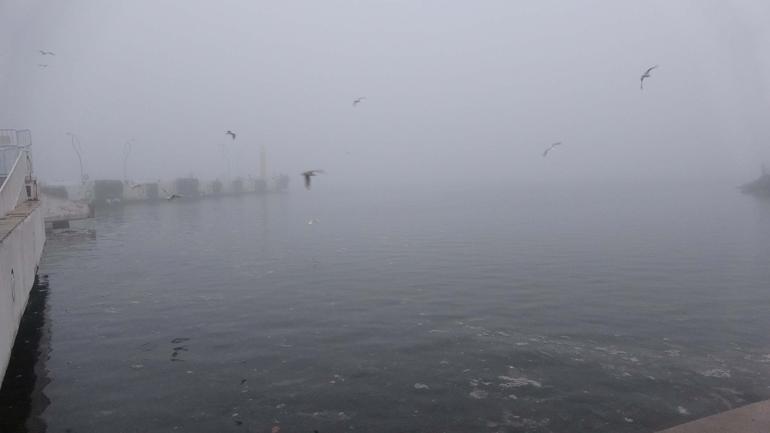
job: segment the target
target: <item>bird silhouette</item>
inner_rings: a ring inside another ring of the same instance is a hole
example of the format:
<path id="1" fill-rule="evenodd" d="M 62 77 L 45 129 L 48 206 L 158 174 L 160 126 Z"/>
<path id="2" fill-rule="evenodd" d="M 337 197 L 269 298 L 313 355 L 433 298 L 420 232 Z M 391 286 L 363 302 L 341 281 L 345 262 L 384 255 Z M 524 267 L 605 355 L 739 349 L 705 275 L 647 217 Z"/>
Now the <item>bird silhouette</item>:
<path id="1" fill-rule="evenodd" d="M 233 141 L 234 140 L 236 139 L 236 134 L 230 130 L 229 130 L 225 132 L 226 135 L 230 135 Z"/>
<path id="2" fill-rule="evenodd" d="M 42 50 L 38 50 L 40 54 L 44 56 L 47 55 L 55 56 L 55 53 L 50 51 Z"/>
<path id="3" fill-rule="evenodd" d="M 182 198 L 183 196 L 179 194 L 175 193 L 169 193 L 168 191 L 161 187 L 161 189 L 164 193 L 166 196 L 166 200 L 171 201 L 178 198 Z"/>
<path id="4" fill-rule="evenodd" d="M 546 157 L 551 150 L 558 146 L 562 144 L 561 142 L 556 142 L 552 144 L 546 149 L 545 150 L 542 155 L 544 157 Z"/>
<path id="5" fill-rule="evenodd" d="M 354 100 L 352 104 L 355 107 L 365 99 L 366 99 L 365 95 Z"/>
<path id="6" fill-rule="evenodd" d="M 48 66 L 48 64 L 38 64 L 37 66 L 40 68 L 47 68 Z"/>
<path id="7" fill-rule="evenodd" d="M 300 174 L 304 177 L 306 189 L 310 190 L 311 186 L 311 177 L 315 176 L 319 174 L 325 173 L 324 170 L 310 170 L 302 173 Z"/>
<path id="8" fill-rule="evenodd" d="M 643 83 L 646 78 L 650 78 L 651 76 L 651 71 L 652 71 L 658 67 L 658 65 L 654 65 L 646 70 L 642 75 L 640 78 L 640 90 L 643 90 Z"/>

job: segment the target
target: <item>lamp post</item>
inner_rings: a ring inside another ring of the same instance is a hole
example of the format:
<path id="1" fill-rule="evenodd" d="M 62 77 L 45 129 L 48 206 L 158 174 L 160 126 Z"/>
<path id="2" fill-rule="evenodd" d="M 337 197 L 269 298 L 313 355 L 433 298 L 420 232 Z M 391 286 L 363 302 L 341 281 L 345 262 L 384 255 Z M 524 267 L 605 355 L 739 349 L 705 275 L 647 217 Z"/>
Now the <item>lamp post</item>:
<path id="1" fill-rule="evenodd" d="M 127 162 L 131 152 L 134 139 L 132 138 L 124 143 L 124 148 L 123 171 L 123 177 L 124 183 L 128 183 L 127 170 Z"/>
<path id="2" fill-rule="evenodd" d="M 82 146 L 79 139 L 77 135 L 71 132 L 67 132 L 66 135 L 70 136 L 73 149 L 76 153 L 79 161 L 80 174 L 80 178 L 81 184 L 85 184 L 87 180 L 87 176 L 84 172 L 82 156 Z"/>

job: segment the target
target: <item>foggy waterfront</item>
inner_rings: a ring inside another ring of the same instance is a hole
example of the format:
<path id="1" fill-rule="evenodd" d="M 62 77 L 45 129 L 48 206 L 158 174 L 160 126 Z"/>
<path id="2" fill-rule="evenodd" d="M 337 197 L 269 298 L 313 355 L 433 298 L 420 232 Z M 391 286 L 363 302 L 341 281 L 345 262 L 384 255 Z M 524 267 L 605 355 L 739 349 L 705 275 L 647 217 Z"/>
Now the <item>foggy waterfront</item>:
<path id="1" fill-rule="evenodd" d="M 131 206 L 102 212 L 90 227 L 94 234 L 60 233 L 50 237 L 41 271 L 48 276 L 50 344 L 45 395 L 51 402 L 41 416 L 50 431 L 192 431 L 268 431 L 277 424 L 284 431 L 536 431 L 647 432 L 770 396 L 769 277 L 770 206 L 726 188 L 667 190 L 651 185 L 646 189 L 541 188 L 538 194 L 522 189 L 383 191 L 376 197 L 360 192 L 339 195 L 321 191 Z"/>
<path id="2" fill-rule="evenodd" d="M 738 187 L 762 174 L 747 191 L 770 196 L 770 4 L 766 0 L 702 1 L 534 0 L 251 1 L 0 0 L 0 154 L 5 177 L 19 152 L 28 152 L 14 183 L 42 193 L 40 202 L 77 210 L 84 219 L 95 204 L 96 216 L 48 234 L 38 276 L 0 395 L 0 433 L 181 432 L 420 432 L 647 433 L 770 397 L 770 202 L 739 194 Z M 1 274 L 2 289 L 15 287 L 18 271 Z M 20 297 L 2 290 L 0 301 L 12 304 Z M 3 192 L 10 210 L 19 194 Z"/>

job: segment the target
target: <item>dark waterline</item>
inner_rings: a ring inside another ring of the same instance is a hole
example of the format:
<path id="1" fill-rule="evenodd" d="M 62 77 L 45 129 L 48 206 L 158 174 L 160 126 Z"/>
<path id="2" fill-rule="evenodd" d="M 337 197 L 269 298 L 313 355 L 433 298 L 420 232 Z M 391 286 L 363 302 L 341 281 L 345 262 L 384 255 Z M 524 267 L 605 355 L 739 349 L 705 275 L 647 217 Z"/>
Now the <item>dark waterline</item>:
<path id="1" fill-rule="evenodd" d="M 20 324 L 13 350 L 0 393 L 0 432 L 44 432 L 47 428 L 40 416 L 49 402 L 42 391 L 48 383 L 46 364 L 50 337 L 47 316 L 48 283 L 46 275 L 37 279 L 30 293 L 28 303 Z"/>
<path id="2" fill-rule="evenodd" d="M 288 196 L 246 197 L 118 208 L 103 211 L 88 227 L 49 237 L 41 270 L 49 276 L 50 358 L 44 368 L 51 381 L 37 395 L 51 400 L 38 419 L 52 432 L 271 431 L 374 431 L 649 432 L 770 396 L 770 292 L 770 206 L 726 189 L 705 191 L 647 190 L 582 191 L 553 189 L 535 192 L 498 190 L 421 194 L 404 191 L 373 195 L 297 191 Z M 19 408 L 8 419 L 38 416 Z"/>

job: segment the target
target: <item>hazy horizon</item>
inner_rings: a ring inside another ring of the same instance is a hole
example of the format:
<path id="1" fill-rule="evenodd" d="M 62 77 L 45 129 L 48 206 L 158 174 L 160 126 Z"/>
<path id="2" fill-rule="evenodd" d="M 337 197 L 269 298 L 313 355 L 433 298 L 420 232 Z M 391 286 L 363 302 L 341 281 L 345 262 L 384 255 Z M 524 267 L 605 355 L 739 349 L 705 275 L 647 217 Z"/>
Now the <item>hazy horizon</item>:
<path id="1" fill-rule="evenodd" d="M 324 168 L 326 185 L 497 183 L 708 181 L 730 184 L 751 179 L 770 158 L 770 125 L 765 120 L 770 104 L 769 5 L 763 1 L 716 2 L 511 2 L 407 1 L 357 2 L 119 2 L 75 1 L 65 2 L 6 0 L 0 2 L 0 99 L 0 128 L 31 129 L 37 176 L 46 181 L 76 181 L 79 167 L 66 132 L 76 132 L 82 141 L 86 170 L 91 178 L 122 178 L 123 143 L 134 138 L 128 177 L 135 180 L 165 179 L 192 174 L 204 178 L 227 176 L 223 145 L 232 159 L 232 175 L 256 175 L 260 145 L 267 150 L 270 174 L 288 173 L 297 188 L 300 170 Z M 660 64 L 640 92 L 639 77 L 647 67 Z M 541 152 L 556 140 L 565 143 L 543 159 Z M 228 129 L 238 133 L 235 142 L 223 133 Z M 351 101 L 360 96 L 368 98 L 354 108 Z M 56 56 L 42 56 L 37 50 L 52 50 Z"/>

